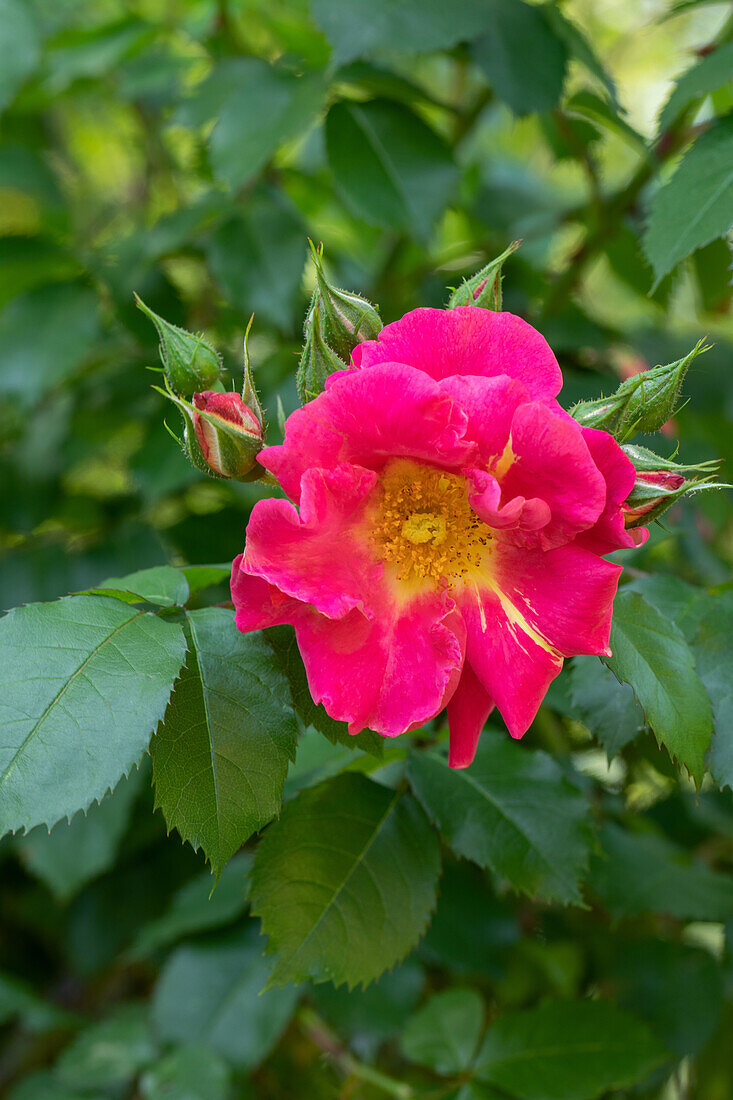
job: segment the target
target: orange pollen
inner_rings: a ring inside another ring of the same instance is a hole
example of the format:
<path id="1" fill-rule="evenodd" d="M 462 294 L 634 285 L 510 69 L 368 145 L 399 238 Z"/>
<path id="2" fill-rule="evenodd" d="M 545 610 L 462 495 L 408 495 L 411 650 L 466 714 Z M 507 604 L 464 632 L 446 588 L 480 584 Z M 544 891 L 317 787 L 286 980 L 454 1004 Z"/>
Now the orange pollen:
<path id="1" fill-rule="evenodd" d="M 470 573 L 481 568 L 491 537 L 488 528 L 470 508 L 465 477 L 407 459 L 393 459 L 385 467 L 375 490 L 369 515 L 370 537 L 379 556 L 394 568 L 399 580 L 409 583 L 455 584 L 466 582 Z"/>

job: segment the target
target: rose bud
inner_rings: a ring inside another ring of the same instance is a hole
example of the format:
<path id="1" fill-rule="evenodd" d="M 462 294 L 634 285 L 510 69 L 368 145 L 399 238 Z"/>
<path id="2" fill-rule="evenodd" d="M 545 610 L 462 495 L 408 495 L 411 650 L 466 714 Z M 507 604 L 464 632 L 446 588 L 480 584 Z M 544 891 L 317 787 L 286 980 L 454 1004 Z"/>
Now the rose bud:
<path id="1" fill-rule="evenodd" d="M 255 460 L 263 445 L 262 426 L 257 416 L 245 403 L 239 393 L 206 391 L 202 393 L 194 393 L 191 417 L 197 443 L 206 464 L 213 473 L 221 477 L 237 480 L 250 480 L 261 475 L 262 471 Z"/>
<path id="2" fill-rule="evenodd" d="M 502 306 L 502 270 L 504 262 L 521 246 L 521 241 L 513 241 L 501 255 L 492 260 L 469 279 L 452 292 L 447 309 L 470 305 L 501 312 Z"/>
<path id="3" fill-rule="evenodd" d="M 305 325 L 305 340 L 296 375 L 296 387 L 303 406 L 324 391 L 326 379 L 335 372 L 348 369 L 348 363 L 339 357 L 326 341 L 322 331 L 321 304 L 315 299 Z"/>
<path id="4" fill-rule="evenodd" d="M 651 471 L 637 471 L 636 481 L 629 496 L 622 506 L 625 527 L 633 527 L 642 521 L 646 522 L 660 515 L 676 500 L 685 493 L 685 477 L 681 474 L 666 470 L 653 470 Z"/>
<path id="5" fill-rule="evenodd" d="M 160 339 L 159 352 L 167 382 L 174 392 L 188 396 L 197 390 L 203 390 L 216 384 L 220 377 L 222 363 L 218 352 L 199 335 L 193 334 L 170 323 L 147 307 L 136 294 L 135 300 L 138 307 L 155 325 Z"/>
<path id="6" fill-rule="evenodd" d="M 375 306 L 362 296 L 333 286 L 327 279 L 322 266 L 322 246 L 318 250 L 310 241 L 311 251 L 316 274 L 316 287 L 305 324 L 306 343 L 309 335 L 309 328 L 315 318 L 319 318 L 323 343 L 348 365 L 352 350 L 361 342 L 376 339 L 383 326 L 378 311 Z"/>

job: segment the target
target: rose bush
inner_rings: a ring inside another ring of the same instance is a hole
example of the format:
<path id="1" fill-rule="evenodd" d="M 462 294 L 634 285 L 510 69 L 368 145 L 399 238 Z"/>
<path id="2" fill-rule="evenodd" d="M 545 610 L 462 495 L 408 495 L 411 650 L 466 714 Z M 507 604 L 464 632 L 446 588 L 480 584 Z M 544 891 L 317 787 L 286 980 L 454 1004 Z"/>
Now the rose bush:
<path id="1" fill-rule="evenodd" d="M 625 529 L 622 505 L 635 483 L 635 468 L 609 433 L 579 426 L 556 402 L 563 381 L 557 361 L 543 336 L 519 317 L 468 306 L 452 310 L 416 309 L 354 349 L 351 370 L 330 375 L 325 392 L 288 418 L 283 445 L 265 448 L 258 457 L 296 504 L 272 498 L 256 504 L 248 526 L 245 552 L 233 563 L 232 588 L 238 628 L 245 632 L 287 622 L 294 626 L 313 698 L 354 734 L 367 727 L 387 737 L 399 736 L 448 708 L 451 766 L 464 768 L 473 760 L 480 731 L 495 704 L 514 738 L 525 734 L 564 658 L 579 654 L 607 654 L 613 601 L 622 567 L 605 561 L 603 554 L 641 544 L 647 531 Z"/>

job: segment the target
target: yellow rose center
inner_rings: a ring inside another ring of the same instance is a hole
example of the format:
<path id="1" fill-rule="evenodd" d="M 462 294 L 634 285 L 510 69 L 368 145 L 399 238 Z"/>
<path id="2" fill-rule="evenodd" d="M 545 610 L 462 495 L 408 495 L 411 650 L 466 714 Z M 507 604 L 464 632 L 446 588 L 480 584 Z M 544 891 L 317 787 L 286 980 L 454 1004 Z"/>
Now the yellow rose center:
<path id="1" fill-rule="evenodd" d="M 368 518 L 370 537 L 379 556 L 393 568 L 399 580 L 410 585 L 465 583 L 471 572 L 480 569 L 491 539 L 487 526 L 478 518 L 469 505 L 465 477 L 407 459 L 394 459 L 386 465 L 377 486 Z"/>

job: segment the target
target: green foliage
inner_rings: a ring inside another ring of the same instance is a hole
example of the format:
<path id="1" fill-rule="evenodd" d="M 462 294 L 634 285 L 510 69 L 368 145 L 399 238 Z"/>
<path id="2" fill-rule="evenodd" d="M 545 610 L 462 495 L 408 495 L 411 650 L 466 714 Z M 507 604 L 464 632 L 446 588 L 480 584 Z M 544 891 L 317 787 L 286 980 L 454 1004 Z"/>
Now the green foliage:
<path id="1" fill-rule="evenodd" d="M 605 748 L 609 758 L 616 756 L 629 741 L 633 740 L 644 726 L 644 715 L 634 695 L 634 689 L 629 685 L 618 680 L 610 670 L 599 664 L 598 659 L 591 657 L 575 657 L 569 675 L 570 696 L 575 713 Z"/>
<path id="2" fill-rule="evenodd" d="M 102 1021 L 86 1029 L 66 1049 L 59 1060 L 57 1074 L 59 1081 L 67 1087 L 82 1089 L 107 1089 L 128 1084 L 138 1073 L 156 1058 L 157 1046 L 149 1028 L 147 1006 L 128 1004 Z"/>
<path id="3" fill-rule="evenodd" d="M 563 902 L 580 903 L 579 879 L 589 857 L 588 803 L 583 795 L 564 778 L 558 765 L 545 753 L 527 751 L 512 743 L 503 733 L 484 730 L 474 764 L 464 770 L 449 770 L 445 756 L 433 751 L 415 752 L 410 759 L 410 777 L 415 793 L 454 851 L 505 878 L 515 889 Z"/>
<path id="4" fill-rule="evenodd" d="M 484 1007 L 481 997 L 475 990 L 465 988 L 447 990 L 434 996 L 414 1015 L 406 1023 L 401 1040 L 402 1052 L 408 1060 L 424 1066 L 441 1075 L 452 1076 L 468 1069 L 476 1052 L 483 1025 Z"/>
<path id="5" fill-rule="evenodd" d="M 683 73 L 676 83 L 659 116 L 658 127 L 661 133 L 676 121 L 682 111 L 695 101 L 730 82 L 733 69 L 733 41 L 721 43 L 713 52 L 702 58 Z"/>
<path id="6" fill-rule="evenodd" d="M 231 1074 L 227 1062 L 213 1050 L 205 1046 L 193 1043 L 174 1051 L 153 1066 L 142 1076 L 140 1084 L 142 1097 L 146 1100 L 228 1100 Z"/>
<path id="7" fill-rule="evenodd" d="M 302 793 L 284 808 L 281 820 L 269 829 L 259 846 L 252 874 L 252 911 L 262 918 L 263 932 L 269 936 L 268 952 L 277 954 L 270 985 L 308 979 L 352 986 L 374 980 L 415 946 L 425 929 L 434 906 L 440 864 L 437 842 L 421 809 L 409 795 L 391 790 L 358 775 L 343 775 Z"/>
<path id="8" fill-rule="evenodd" d="M 255 832 L 277 815 L 289 760 L 294 759 L 297 731 L 293 713 L 285 699 L 288 687 L 273 654 L 260 635 L 243 635 L 235 628 L 233 614 L 222 608 L 208 608 L 186 613 L 186 635 L 188 646 L 185 669 L 176 685 L 164 722 L 152 746 L 156 803 L 162 808 L 169 830 L 174 828 L 196 849 L 202 849 L 218 877 L 230 856 Z"/>

